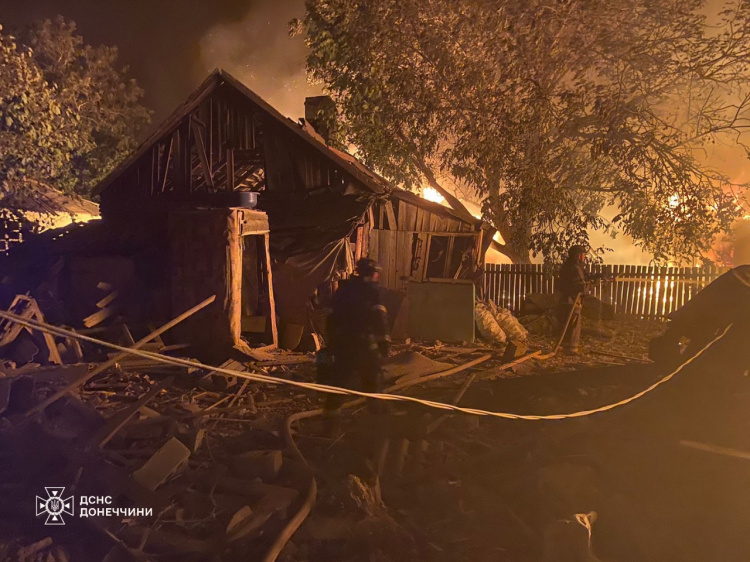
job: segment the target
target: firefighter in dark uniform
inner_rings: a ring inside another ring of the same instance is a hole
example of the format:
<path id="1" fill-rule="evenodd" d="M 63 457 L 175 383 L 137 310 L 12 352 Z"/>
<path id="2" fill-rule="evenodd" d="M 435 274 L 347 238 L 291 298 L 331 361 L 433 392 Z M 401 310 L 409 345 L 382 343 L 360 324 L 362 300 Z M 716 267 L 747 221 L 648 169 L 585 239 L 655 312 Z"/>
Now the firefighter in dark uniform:
<path id="1" fill-rule="evenodd" d="M 388 333 L 387 311 L 381 300 L 377 286 L 380 268 L 373 259 L 363 258 L 357 262 L 354 276 L 347 280 L 340 282 L 339 287 L 332 299 L 332 311 L 328 319 L 328 349 L 332 359 L 330 367 L 330 384 L 344 388 L 350 388 L 375 393 L 382 391 L 382 362 L 388 356 L 390 341 Z M 330 413 L 335 412 L 346 399 L 345 395 L 328 394 L 325 409 Z"/>
<path id="2" fill-rule="evenodd" d="M 563 337 L 562 344 L 564 350 L 569 353 L 574 354 L 578 353 L 578 349 L 581 333 L 581 317 L 582 301 L 577 297 L 585 292 L 586 284 L 589 279 L 585 269 L 587 249 L 581 245 L 574 245 L 569 249 L 568 256 L 561 268 L 559 276 L 559 282 L 560 300 L 557 307 L 556 314 L 561 330 L 565 328 L 565 324 L 570 314 L 570 321 Z"/>

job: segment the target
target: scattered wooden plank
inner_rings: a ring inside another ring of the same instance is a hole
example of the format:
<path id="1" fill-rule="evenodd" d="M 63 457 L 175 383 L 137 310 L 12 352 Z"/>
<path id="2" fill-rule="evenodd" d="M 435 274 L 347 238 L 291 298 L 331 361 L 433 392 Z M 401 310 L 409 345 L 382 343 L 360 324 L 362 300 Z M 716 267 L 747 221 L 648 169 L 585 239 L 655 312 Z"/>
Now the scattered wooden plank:
<path id="1" fill-rule="evenodd" d="M 105 308 L 115 300 L 119 295 L 119 291 L 115 290 L 105 297 L 96 303 L 97 308 L 101 309 Z"/>
<path id="2" fill-rule="evenodd" d="M 125 346 L 131 346 L 135 344 L 135 341 L 132 335 L 128 326 L 124 322 L 121 326 L 123 342 Z"/>
<path id="3" fill-rule="evenodd" d="M 154 341 L 163 346 L 166 345 L 162 338 L 160 334 L 154 338 Z M 148 324 L 148 328 L 151 332 L 156 331 L 155 325 L 153 324 Z"/>
<path id="4" fill-rule="evenodd" d="M 457 406 L 465 393 L 476 377 L 476 373 L 472 373 L 464 383 L 450 404 Z M 427 435 L 435 431 L 446 419 L 453 414 L 447 413 L 443 414 L 427 426 Z"/>
<path id="5" fill-rule="evenodd" d="M 29 410 L 26 415 L 31 416 L 42 411 L 50 404 L 79 387 L 92 378 L 113 366 L 119 361 L 128 356 L 128 352 L 122 352 L 113 358 L 108 360 L 74 382 L 54 393 L 35 407 Z M 216 298 L 215 294 L 165 324 L 160 328 L 152 332 L 134 344 L 131 349 L 138 349 L 147 343 L 207 306 L 212 303 Z"/>
<path id="6" fill-rule="evenodd" d="M 264 236 L 264 240 L 266 259 L 266 269 L 268 289 L 269 302 L 271 321 L 271 325 L 273 344 L 277 348 L 279 344 L 279 337 L 276 316 L 276 309 L 273 285 L 272 270 L 270 252 L 270 238 L 267 232 Z"/>
<path id="7" fill-rule="evenodd" d="M 111 305 L 100 310 L 83 319 L 84 327 L 91 328 L 96 326 L 108 318 L 114 315 L 118 311 L 119 307 L 114 305 Z"/>
<path id="8" fill-rule="evenodd" d="M 0 372 L 6 378 L 18 378 L 24 376 L 32 376 L 36 382 L 45 382 L 65 380 L 72 381 L 78 378 L 89 370 L 90 365 L 85 363 L 80 363 L 64 365 L 45 366 L 41 366 L 35 363 L 31 363 L 15 369 L 2 369 Z"/>
<path id="9" fill-rule="evenodd" d="M 83 360 L 83 352 L 79 341 L 76 338 L 70 337 L 65 339 L 66 344 L 69 349 L 73 351 L 77 361 L 80 362 Z"/>
<path id="10" fill-rule="evenodd" d="M 44 316 L 35 299 L 26 295 L 16 295 L 7 312 L 13 314 L 27 320 L 34 320 L 44 323 Z M 31 334 L 32 330 L 8 318 L 3 318 L 0 322 L 0 346 L 8 345 L 14 341 L 24 329 Z M 57 364 L 62 364 L 62 360 L 60 356 L 59 351 L 52 335 L 42 331 L 42 337 L 48 350 L 48 359 L 50 363 Z"/>
<path id="11" fill-rule="evenodd" d="M 689 440 L 680 440 L 680 445 L 690 448 L 725 456 L 746 460 L 750 460 L 750 451 L 747 451 L 734 448 L 721 446 L 705 443 Z"/>
<path id="12" fill-rule="evenodd" d="M 148 390 L 140 399 L 125 410 L 117 414 L 110 419 L 104 427 L 99 430 L 89 441 L 90 445 L 100 448 L 104 447 L 139 411 L 144 406 L 153 399 L 163 390 L 172 384 L 173 380 L 172 377 L 161 381 Z"/>
<path id="13" fill-rule="evenodd" d="M 50 363 L 60 365 L 63 363 L 59 353 L 59 351 L 52 335 L 48 333 L 43 333 L 43 338 L 49 351 L 49 357 L 48 359 Z"/>
<path id="14" fill-rule="evenodd" d="M 26 295 L 16 295 L 9 308 L 8 312 L 25 319 L 32 319 L 36 312 L 32 306 L 32 299 Z M 22 325 L 7 319 L 0 320 L 0 347 L 7 345 L 13 342 L 24 328 Z"/>
<path id="15" fill-rule="evenodd" d="M 314 362 L 314 357 L 307 355 L 293 355 L 285 357 L 281 357 L 277 359 L 261 361 L 257 362 L 256 365 L 262 367 L 289 365 L 294 365 Z"/>
<path id="16" fill-rule="evenodd" d="M 225 390 L 236 385 L 237 381 L 237 377 L 224 374 L 217 371 L 211 371 L 200 380 L 210 380 L 215 385 L 219 386 L 221 390 Z M 246 365 L 245 364 L 233 359 L 229 359 L 220 365 L 219 368 L 222 369 L 242 372 L 247 370 Z"/>
<path id="17" fill-rule="evenodd" d="M 630 361 L 642 362 L 647 363 L 651 362 L 650 360 L 629 356 L 607 352 L 598 350 L 590 349 L 590 353 L 606 356 L 618 358 Z"/>

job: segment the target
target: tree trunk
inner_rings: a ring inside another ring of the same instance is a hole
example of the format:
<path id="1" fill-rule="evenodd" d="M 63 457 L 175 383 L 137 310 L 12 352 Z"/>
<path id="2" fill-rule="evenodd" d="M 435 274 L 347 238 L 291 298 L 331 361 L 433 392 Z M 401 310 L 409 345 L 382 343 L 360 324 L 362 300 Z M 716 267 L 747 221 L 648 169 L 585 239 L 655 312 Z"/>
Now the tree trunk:
<path id="1" fill-rule="evenodd" d="M 506 256 L 515 264 L 527 264 L 531 263 L 529 249 L 531 232 L 526 224 L 515 225 L 510 223 L 504 210 L 498 205 L 491 205 L 489 209 L 490 217 L 493 224 L 500 234 L 504 241 L 502 244 L 493 240 L 491 247 Z M 521 233 L 517 230 L 521 228 Z"/>
<path id="2" fill-rule="evenodd" d="M 513 264 L 527 264 L 531 263 L 530 255 L 528 247 L 525 248 L 507 244 L 501 244 L 493 239 L 491 247 L 497 251 L 510 259 Z"/>
<path id="3" fill-rule="evenodd" d="M 511 227 L 507 226 L 498 228 L 504 239 L 516 240 L 521 237 L 525 242 L 517 243 L 509 243 L 501 244 L 494 240 L 490 243 L 492 248 L 506 256 L 515 264 L 531 264 L 528 240 L 529 235 L 527 227 L 522 237 L 511 236 Z M 464 215 L 468 219 L 474 220 L 475 219 L 461 201 L 441 185 L 438 182 L 430 167 L 422 159 L 414 158 L 413 161 L 423 174 L 427 180 L 428 184 L 445 198 L 447 203 L 456 211 Z"/>

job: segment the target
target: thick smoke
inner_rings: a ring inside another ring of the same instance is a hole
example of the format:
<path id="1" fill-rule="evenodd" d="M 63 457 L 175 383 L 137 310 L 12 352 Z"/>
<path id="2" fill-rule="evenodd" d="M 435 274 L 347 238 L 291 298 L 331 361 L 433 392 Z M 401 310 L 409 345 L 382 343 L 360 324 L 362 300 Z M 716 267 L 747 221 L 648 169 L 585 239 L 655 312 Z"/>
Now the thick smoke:
<path id="1" fill-rule="evenodd" d="M 225 69 L 257 93 L 282 113 L 294 119 L 304 116 L 304 100 L 306 96 L 320 95 L 321 88 L 308 83 L 305 70 L 306 48 L 302 37 L 289 37 L 288 23 L 292 18 L 304 16 L 304 5 L 302 0 L 256 0 L 239 22 L 221 23 L 209 28 L 200 41 L 200 63 L 204 74 L 218 67 Z"/>
<path id="2" fill-rule="evenodd" d="M 295 119 L 304 115 L 304 100 L 306 96 L 321 95 L 321 86 L 309 84 L 305 70 L 306 48 L 302 37 L 289 37 L 288 21 L 304 16 L 304 0 L 255 0 L 239 21 L 215 24 L 200 39 L 200 76 L 218 67 L 226 69 L 288 117 Z M 605 263 L 649 264 L 653 257 L 638 248 L 628 236 L 620 235 L 613 239 L 604 233 L 590 232 L 593 247 L 603 246 L 614 250 L 603 255 Z M 747 158 L 728 143 L 714 145 L 705 156 L 712 166 L 721 170 L 737 184 L 748 180 L 745 169 Z M 750 251 L 750 237 L 747 233 L 746 221 L 740 221 L 733 237 L 735 261 L 747 262 Z M 506 262 L 506 257 L 490 250 L 487 261 Z"/>

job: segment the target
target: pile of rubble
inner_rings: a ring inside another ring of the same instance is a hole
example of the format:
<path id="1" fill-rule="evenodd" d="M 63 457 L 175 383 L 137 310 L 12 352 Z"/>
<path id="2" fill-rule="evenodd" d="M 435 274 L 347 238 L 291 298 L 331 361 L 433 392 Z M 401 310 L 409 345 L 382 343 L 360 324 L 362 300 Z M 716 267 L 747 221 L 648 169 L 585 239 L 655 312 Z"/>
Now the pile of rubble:
<path id="1" fill-rule="evenodd" d="M 0 479 L 4 502 L 0 510 L 0 555 L 11 560 L 138 560 L 156 558 L 291 560 L 334 559 L 367 551 L 385 560 L 444 559 L 447 553 L 406 517 L 394 490 L 414 489 L 418 506 L 443 497 L 448 504 L 462 506 L 460 482 L 446 462 L 452 449 L 466 446 L 468 455 L 487 453 L 487 445 L 475 442 L 478 419 L 401 404 L 397 414 L 375 418 L 363 413 L 343 418 L 347 425 L 332 435 L 323 421 L 305 421 L 292 430 L 291 420 L 317 414 L 317 394 L 286 385 L 271 385 L 241 377 L 245 371 L 304 381 L 316 380 L 311 355 L 276 352 L 230 358 L 218 368 L 235 372 L 237 376 L 162 360 L 190 350 L 181 344 L 167 345 L 159 336 L 181 318 L 160 327 L 127 326 L 112 317 L 65 337 L 31 329 L 6 318 L 0 324 Z M 425 344 L 407 342 L 396 346 L 385 372 L 388 393 L 401 393 L 418 387 L 420 396 L 452 404 L 473 403 L 513 370 L 538 368 L 536 352 L 509 359 L 504 346 Z M 42 325 L 45 318 L 33 298 L 18 296 L 11 307 L 12 316 Z M 107 348 L 106 343 L 159 355 L 138 356 Z M 77 335 L 96 336 L 101 342 L 81 340 Z M 353 411 L 362 400 L 352 400 L 347 411 Z M 306 457 L 319 469 L 314 476 Z M 386 443 L 377 456 L 371 448 Z"/>
<path id="2" fill-rule="evenodd" d="M 116 354 L 104 355 L 104 350 L 72 345 L 6 320 L 0 327 L 0 352 L 5 359 L 0 369 L 0 469 L 3 501 L 0 547 L 11 560 L 138 559 L 158 554 L 193 555 L 199 558 L 262 558 L 270 539 L 279 534 L 308 480 L 308 469 L 283 453 L 284 441 L 278 430 L 289 411 L 311 408 L 306 396 L 277 387 L 268 395 L 268 386 L 214 373 Z M 44 321 L 34 299 L 18 296 L 10 311 L 23 318 Z M 152 342 L 138 347 L 165 355 L 174 350 L 156 336 Z M 251 364 L 231 359 L 221 366 L 236 371 L 247 370 Z M 134 344 L 127 328 L 123 326 L 116 344 Z M 254 367 L 269 371 L 286 367 L 274 364 Z M 49 494 L 59 490 L 57 503 Z"/>

